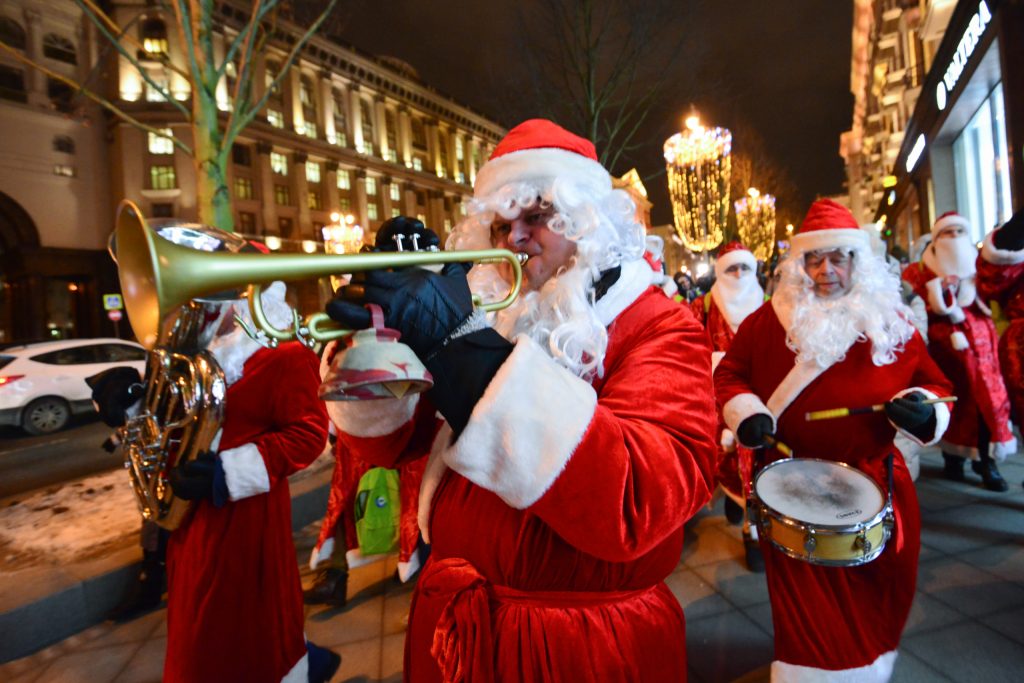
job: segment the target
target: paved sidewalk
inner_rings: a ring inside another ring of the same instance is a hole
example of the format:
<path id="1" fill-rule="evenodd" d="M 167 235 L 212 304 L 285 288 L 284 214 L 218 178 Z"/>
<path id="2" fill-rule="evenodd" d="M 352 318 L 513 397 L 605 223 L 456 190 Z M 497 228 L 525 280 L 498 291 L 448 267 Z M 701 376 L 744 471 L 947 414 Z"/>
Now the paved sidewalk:
<path id="1" fill-rule="evenodd" d="M 945 681 L 1018 681 L 1024 665 L 1024 465 L 1019 455 L 1001 468 L 1011 487 L 1007 494 L 992 494 L 973 484 L 956 484 L 940 479 L 941 459 L 935 452 L 924 455 L 918 486 L 923 522 L 923 546 L 916 599 L 904 637 L 894 679 L 898 683 Z M 763 576 L 748 573 L 743 566 L 739 529 L 725 524 L 720 502 L 691 522 L 683 558 L 667 582 L 686 612 L 690 680 L 698 683 L 765 682 L 772 655 L 772 623 Z M 352 571 L 349 604 L 343 609 L 307 608 L 307 633 L 311 640 L 340 652 L 344 663 L 333 681 L 365 682 L 400 681 L 405 618 L 413 589 L 394 580 L 394 559 Z M 142 683 L 159 681 L 166 641 L 165 612 L 161 610 L 123 625 L 105 623 L 86 630 L 29 657 L 0 666 L 0 680 L 16 683 L 71 681 Z M 298 559 L 303 568 L 317 531 L 314 523 L 297 534 Z M 303 569 L 304 582 L 310 580 L 308 569 Z"/>

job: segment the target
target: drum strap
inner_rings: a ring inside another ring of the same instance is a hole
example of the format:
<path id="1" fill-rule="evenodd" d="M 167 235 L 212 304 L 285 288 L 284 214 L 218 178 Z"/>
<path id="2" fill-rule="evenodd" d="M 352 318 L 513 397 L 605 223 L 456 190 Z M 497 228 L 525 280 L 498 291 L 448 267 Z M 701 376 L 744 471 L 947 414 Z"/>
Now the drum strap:
<path id="1" fill-rule="evenodd" d="M 893 495 L 893 479 L 894 455 L 891 451 L 886 457 L 887 485 L 888 489 L 887 493 L 888 497 L 888 501 L 891 506 Z"/>

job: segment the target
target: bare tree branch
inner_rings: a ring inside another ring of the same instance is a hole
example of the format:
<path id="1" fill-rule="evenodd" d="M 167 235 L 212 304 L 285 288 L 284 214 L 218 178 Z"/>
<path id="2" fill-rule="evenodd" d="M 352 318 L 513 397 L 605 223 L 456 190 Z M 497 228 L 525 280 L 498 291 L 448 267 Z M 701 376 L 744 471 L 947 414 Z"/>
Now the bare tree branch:
<path id="1" fill-rule="evenodd" d="M 110 40 L 116 48 L 123 39 L 139 51 L 146 52 L 145 46 L 129 33 L 128 29 L 143 13 L 138 13 L 129 24 L 122 29 L 92 0 L 80 0 L 79 5 L 85 4 L 93 15 L 104 23 L 116 36 L 117 40 Z M 163 65 L 188 80 L 189 74 L 167 59 Z"/>

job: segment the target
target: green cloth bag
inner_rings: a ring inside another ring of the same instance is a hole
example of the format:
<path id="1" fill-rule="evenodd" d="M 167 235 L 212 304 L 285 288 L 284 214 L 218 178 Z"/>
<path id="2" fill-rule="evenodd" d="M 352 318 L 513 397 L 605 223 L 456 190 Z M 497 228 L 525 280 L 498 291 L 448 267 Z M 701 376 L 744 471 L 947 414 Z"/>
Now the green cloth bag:
<path id="1" fill-rule="evenodd" d="M 397 547 L 399 535 L 400 500 L 398 470 L 380 467 L 369 469 L 360 479 L 355 500 L 355 524 L 359 546 L 363 555 L 383 554 L 393 552 Z"/>

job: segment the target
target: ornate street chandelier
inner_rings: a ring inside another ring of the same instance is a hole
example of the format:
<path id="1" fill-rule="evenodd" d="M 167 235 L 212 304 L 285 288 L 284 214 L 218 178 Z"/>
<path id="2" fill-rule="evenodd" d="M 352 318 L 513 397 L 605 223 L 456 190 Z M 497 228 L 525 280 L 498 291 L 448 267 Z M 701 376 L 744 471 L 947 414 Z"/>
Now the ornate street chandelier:
<path id="1" fill-rule="evenodd" d="M 731 164 L 731 132 L 723 128 L 703 128 L 696 116 L 690 116 L 686 122 L 687 130 L 673 135 L 664 143 L 664 155 L 666 160 L 669 191 L 673 209 L 675 229 L 686 247 L 692 252 L 703 252 L 714 248 L 722 242 L 729 209 Z"/>
<path id="2" fill-rule="evenodd" d="M 757 260 L 766 261 L 771 256 L 774 244 L 776 221 L 775 198 L 772 194 L 762 194 L 755 188 L 751 187 L 743 198 L 735 202 L 734 206 L 736 213 L 739 236 L 741 241 L 754 255 Z"/>

